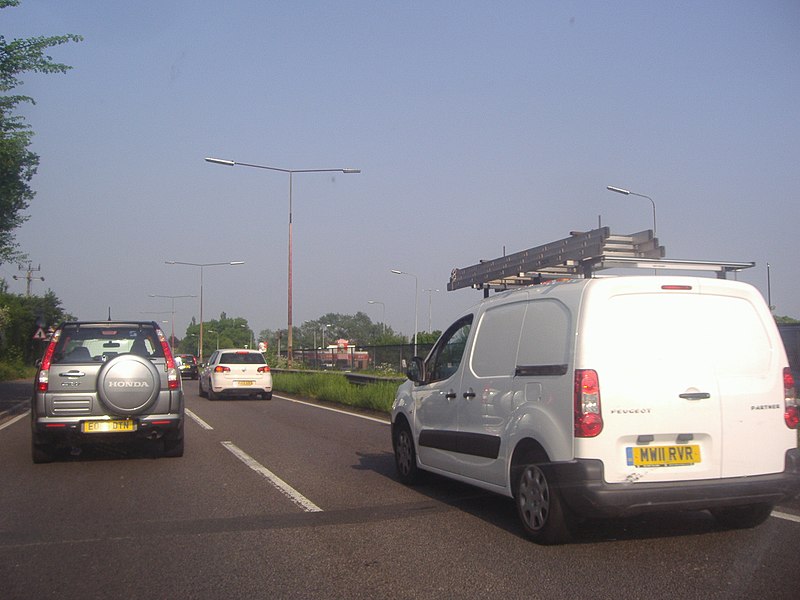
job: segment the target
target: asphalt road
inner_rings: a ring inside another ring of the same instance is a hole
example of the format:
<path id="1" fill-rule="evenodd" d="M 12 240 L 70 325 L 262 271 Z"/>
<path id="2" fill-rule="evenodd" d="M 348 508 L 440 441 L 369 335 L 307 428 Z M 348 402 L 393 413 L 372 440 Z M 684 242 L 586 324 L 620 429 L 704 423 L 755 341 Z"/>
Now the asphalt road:
<path id="1" fill-rule="evenodd" d="M 146 447 L 94 447 L 51 464 L 33 465 L 30 459 L 30 434 L 26 412 L 3 418 L 0 435 L 0 597 L 9 600 L 19 598 L 492 598 L 771 598 L 800 598 L 800 504 L 783 506 L 761 527 L 743 531 L 719 529 L 708 513 L 691 513 L 586 525 L 575 544 L 542 548 L 522 538 L 512 503 L 506 499 L 435 477 L 412 489 L 395 481 L 388 424 L 276 396 L 272 401 L 210 401 L 197 397 L 196 382 L 185 382 L 188 410 L 186 456 L 178 459 L 154 458 Z"/>

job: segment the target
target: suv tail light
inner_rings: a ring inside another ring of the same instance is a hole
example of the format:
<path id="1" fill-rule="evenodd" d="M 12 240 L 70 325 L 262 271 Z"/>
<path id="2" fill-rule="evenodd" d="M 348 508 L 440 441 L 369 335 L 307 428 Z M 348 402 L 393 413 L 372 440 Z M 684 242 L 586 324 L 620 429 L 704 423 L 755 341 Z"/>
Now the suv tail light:
<path id="1" fill-rule="evenodd" d="M 38 392 L 46 392 L 49 388 L 49 369 L 50 369 L 55 348 L 61 333 L 60 328 L 52 336 L 49 344 L 46 350 L 41 363 L 36 384 L 36 388 Z"/>
<path id="2" fill-rule="evenodd" d="M 268 365 L 265 365 L 258 367 L 257 372 L 262 373 L 268 373 L 270 372 L 270 368 Z"/>
<path id="3" fill-rule="evenodd" d="M 784 417 L 786 425 L 791 429 L 797 429 L 800 424 L 800 407 L 798 403 L 794 378 L 788 367 L 783 369 L 784 404 L 785 408 Z"/>
<path id="4" fill-rule="evenodd" d="M 602 431 L 603 423 L 601 411 L 599 381 L 596 371 L 589 369 L 577 369 L 575 373 L 574 388 L 574 431 L 576 437 L 583 438 L 596 437 Z"/>
<path id="5" fill-rule="evenodd" d="M 178 389 L 181 384 L 181 377 L 176 365 L 166 337 L 160 329 L 156 327 L 156 332 L 163 351 L 165 356 L 168 381 L 168 389 L 173 390 Z"/>

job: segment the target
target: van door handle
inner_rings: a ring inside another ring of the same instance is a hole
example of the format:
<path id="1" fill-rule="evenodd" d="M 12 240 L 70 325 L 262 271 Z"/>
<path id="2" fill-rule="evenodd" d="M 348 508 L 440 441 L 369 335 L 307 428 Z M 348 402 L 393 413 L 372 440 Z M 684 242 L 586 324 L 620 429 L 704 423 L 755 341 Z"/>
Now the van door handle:
<path id="1" fill-rule="evenodd" d="M 448 400 L 452 400 L 456 398 L 457 396 L 457 394 L 452 389 L 447 393 L 445 394 L 445 398 Z"/>
<path id="2" fill-rule="evenodd" d="M 711 397 L 709 393 L 697 392 L 695 393 L 685 393 L 679 394 L 679 398 L 690 400 L 695 400 L 708 399 Z"/>
<path id="3" fill-rule="evenodd" d="M 474 391 L 470 388 L 468 391 L 463 393 L 463 398 L 467 400 L 469 400 L 473 398 L 475 398 L 476 395 Z"/>

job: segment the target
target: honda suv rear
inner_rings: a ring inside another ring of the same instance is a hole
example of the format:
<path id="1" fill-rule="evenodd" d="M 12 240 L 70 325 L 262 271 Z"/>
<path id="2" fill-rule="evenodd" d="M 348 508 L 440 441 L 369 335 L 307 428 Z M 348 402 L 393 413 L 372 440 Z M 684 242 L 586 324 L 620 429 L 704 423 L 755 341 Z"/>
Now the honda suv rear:
<path id="1" fill-rule="evenodd" d="M 34 463 L 51 462 L 60 448 L 79 448 L 82 444 L 94 441 L 111 442 L 125 442 L 144 437 L 162 444 L 163 456 L 182 457 L 184 449 L 184 402 L 181 379 L 166 338 L 155 322 L 110 322 L 68 322 L 61 325 L 54 333 L 46 350 L 37 374 L 32 402 L 32 458 Z"/>

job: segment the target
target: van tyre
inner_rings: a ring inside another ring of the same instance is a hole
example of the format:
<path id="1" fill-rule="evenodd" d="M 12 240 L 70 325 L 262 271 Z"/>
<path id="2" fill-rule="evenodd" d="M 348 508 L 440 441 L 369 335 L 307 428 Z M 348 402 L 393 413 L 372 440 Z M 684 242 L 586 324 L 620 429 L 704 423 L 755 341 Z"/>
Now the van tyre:
<path id="1" fill-rule="evenodd" d="M 416 452 L 412 433 L 407 423 L 404 420 L 395 426 L 392 437 L 395 462 L 397 472 L 399 480 L 403 483 L 409 485 L 416 483 L 420 480 L 421 474 L 417 466 Z"/>
<path id="2" fill-rule="evenodd" d="M 713 509 L 710 511 L 720 525 L 727 528 L 743 529 L 756 527 L 765 521 L 770 515 L 773 509 L 773 505 L 766 503 L 758 503 L 749 505 Z"/>
<path id="3" fill-rule="evenodd" d="M 560 544 L 570 541 L 571 535 L 568 524 L 567 510 L 563 503 L 558 487 L 546 471 L 536 464 L 527 464 L 518 469 L 514 490 L 514 496 L 518 514 L 526 534 L 534 542 L 545 545 Z"/>

